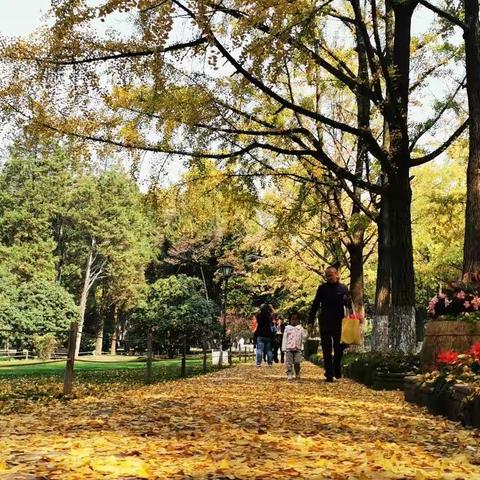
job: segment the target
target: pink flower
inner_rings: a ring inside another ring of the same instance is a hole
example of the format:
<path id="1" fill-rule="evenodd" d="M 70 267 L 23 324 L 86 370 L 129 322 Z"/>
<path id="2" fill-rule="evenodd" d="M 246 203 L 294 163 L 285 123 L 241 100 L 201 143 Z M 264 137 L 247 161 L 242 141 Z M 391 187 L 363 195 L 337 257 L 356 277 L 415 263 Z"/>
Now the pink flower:
<path id="1" fill-rule="evenodd" d="M 470 306 L 471 305 L 469 301 L 465 301 L 463 305 L 464 305 L 464 307 L 468 309 Z"/>
<path id="2" fill-rule="evenodd" d="M 471 301 L 471 305 L 475 311 L 480 309 L 480 297 L 476 296 L 475 295 Z"/>
<path id="3" fill-rule="evenodd" d="M 446 299 L 444 303 L 445 307 L 447 307 L 452 301 L 448 299 Z"/>
<path id="4" fill-rule="evenodd" d="M 456 294 L 456 297 L 461 300 L 464 300 L 466 297 L 466 293 L 462 290 Z"/>
<path id="5" fill-rule="evenodd" d="M 438 302 L 438 300 L 435 296 L 429 303 L 427 310 L 428 313 L 433 314 L 435 313 L 435 306 Z"/>

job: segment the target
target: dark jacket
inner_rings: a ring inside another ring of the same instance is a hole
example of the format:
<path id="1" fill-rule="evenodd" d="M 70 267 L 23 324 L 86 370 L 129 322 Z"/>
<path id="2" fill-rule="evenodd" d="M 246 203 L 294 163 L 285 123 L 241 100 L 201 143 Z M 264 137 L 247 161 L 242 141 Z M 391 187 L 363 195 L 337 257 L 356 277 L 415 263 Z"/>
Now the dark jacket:
<path id="1" fill-rule="evenodd" d="M 257 322 L 257 328 L 255 332 L 256 337 L 264 337 L 273 338 L 272 325 L 272 317 L 261 313 L 256 316 Z"/>
<path id="2" fill-rule="evenodd" d="M 314 324 L 317 311 L 321 304 L 321 311 L 319 321 L 320 330 L 332 330 L 341 328 L 341 323 L 344 316 L 344 307 L 350 307 L 351 301 L 347 286 L 338 282 L 333 284 L 327 282 L 319 286 L 309 314 L 308 324 Z"/>

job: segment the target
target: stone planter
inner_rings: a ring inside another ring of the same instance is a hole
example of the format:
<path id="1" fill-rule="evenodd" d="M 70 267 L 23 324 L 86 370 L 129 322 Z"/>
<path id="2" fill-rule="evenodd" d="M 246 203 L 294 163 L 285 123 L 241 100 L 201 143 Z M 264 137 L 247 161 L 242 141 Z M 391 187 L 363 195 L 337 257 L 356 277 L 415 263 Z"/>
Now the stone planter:
<path id="1" fill-rule="evenodd" d="M 406 402 L 418 404 L 417 397 L 418 394 L 417 391 L 419 387 L 416 381 L 416 376 L 405 376 L 403 386 L 404 394 L 404 398 Z"/>
<path id="2" fill-rule="evenodd" d="M 453 396 L 460 406 L 460 410 L 458 418 L 464 426 L 472 426 L 480 429 L 480 397 L 471 398 L 473 392 L 471 387 L 463 384 L 453 386 Z"/>
<path id="3" fill-rule="evenodd" d="M 436 415 L 440 415 L 447 416 L 447 405 L 449 398 L 451 394 L 449 386 L 444 380 L 443 382 L 439 382 L 431 386 L 429 386 L 426 401 L 426 405 L 430 413 Z"/>
<path id="4" fill-rule="evenodd" d="M 480 397 L 471 399 L 472 391 L 470 386 L 463 384 L 458 384 L 448 389 L 440 390 L 424 385 L 422 386 L 417 383 L 414 376 L 407 376 L 404 380 L 404 397 L 407 402 L 416 404 L 427 408 L 431 414 L 444 416 L 450 420 L 460 422 L 465 426 L 470 426 L 480 428 Z"/>
<path id="5" fill-rule="evenodd" d="M 405 400 L 410 403 L 414 403 L 415 404 L 423 407 L 427 406 L 429 391 L 430 390 L 428 386 L 417 383 L 415 376 L 406 376 L 404 379 L 404 383 L 403 385 Z"/>
<path id="6" fill-rule="evenodd" d="M 480 321 L 475 324 L 461 321 L 429 321 L 426 326 L 425 336 L 420 355 L 421 365 L 422 371 L 427 371 L 435 369 L 436 359 L 440 351 L 454 350 L 461 353 L 468 351 L 474 343 L 480 341 Z"/>
<path id="7" fill-rule="evenodd" d="M 377 369 L 373 376 L 372 388 L 379 390 L 402 390 L 404 383 L 404 379 L 408 374 L 404 372 L 402 373 L 395 373 L 382 371 Z"/>

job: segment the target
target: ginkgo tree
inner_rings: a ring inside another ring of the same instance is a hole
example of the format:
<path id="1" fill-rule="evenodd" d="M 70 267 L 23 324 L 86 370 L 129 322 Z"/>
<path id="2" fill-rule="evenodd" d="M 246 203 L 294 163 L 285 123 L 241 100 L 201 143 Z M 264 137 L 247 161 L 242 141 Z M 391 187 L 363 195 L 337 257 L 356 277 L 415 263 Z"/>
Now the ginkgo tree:
<path id="1" fill-rule="evenodd" d="M 315 0 L 289 1 L 199 1 L 109 0 L 93 6 L 81 1 L 59 1 L 52 7 L 53 27 L 29 41 L 4 45 L 2 58 L 9 80 L 1 89 L 4 112 L 32 130 L 68 135 L 121 148 L 227 161 L 240 158 L 241 169 L 253 164 L 276 170 L 270 159 L 292 158 L 327 169 L 341 183 L 344 190 L 357 199 L 363 190 L 379 195 L 388 234 L 379 235 L 390 243 L 381 253 L 391 253 L 391 312 L 395 349 L 408 350 L 414 347 L 414 309 L 415 297 L 411 221 L 411 168 L 427 162 L 439 155 L 468 128 L 466 119 L 452 116 L 452 99 L 462 94 L 459 87 L 445 93 L 441 107 L 424 121 L 412 121 L 416 102 L 427 103 L 427 112 L 434 99 L 428 97 L 432 77 L 448 72 L 455 59 L 438 47 L 442 40 L 437 31 L 412 38 L 412 23 L 419 6 L 418 0 L 389 0 L 362 5 L 358 0 L 319 2 Z M 108 31 L 105 35 L 97 34 L 98 22 L 129 14 L 131 21 L 131 32 Z M 339 138 L 349 138 L 361 161 L 346 163 L 335 156 Z M 334 106 L 322 101 L 321 90 L 348 92 L 346 104 Z M 444 118 L 451 120 L 451 128 L 433 130 Z M 348 114 L 348 105 L 353 101 L 360 118 Z M 432 148 L 427 132 L 433 135 L 437 144 Z M 203 68 L 205 59 L 212 68 Z"/>

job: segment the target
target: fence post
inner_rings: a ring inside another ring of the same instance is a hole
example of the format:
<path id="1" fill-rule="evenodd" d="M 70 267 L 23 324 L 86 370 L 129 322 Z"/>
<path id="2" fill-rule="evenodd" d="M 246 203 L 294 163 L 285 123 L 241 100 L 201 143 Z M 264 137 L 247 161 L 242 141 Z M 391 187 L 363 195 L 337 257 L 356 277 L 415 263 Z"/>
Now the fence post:
<path id="1" fill-rule="evenodd" d="M 206 342 L 204 339 L 203 344 L 203 373 L 207 373 L 207 353 Z"/>
<path id="2" fill-rule="evenodd" d="M 247 363 L 247 348 L 245 345 L 244 350 L 244 363 Z"/>
<path id="3" fill-rule="evenodd" d="M 232 348 L 230 345 L 228 352 L 228 361 L 229 365 L 232 365 L 233 361 L 232 363 Z"/>
<path id="4" fill-rule="evenodd" d="M 70 395 L 72 392 L 73 380 L 74 372 L 75 352 L 77 336 L 78 326 L 78 322 L 72 322 L 70 325 L 69 337 L 68 342 L 68 348 L 67 359 L 64 377 L 64 384 L 63 395 Z"/>
<path id="5" fill-rule="evenodd" d="M 183 379 L 186 375 L 186 357 L 187 343 L 187 339 L 186 335 L 184 335 L 182 349 L 181 371 L 181 376 Z"/>
<path id="6" fill-rule="evenodd" d="M 146 366 L 145 379 L 145 383 L 150 384 L 152 381 L 152 371 L 153 349 L 153 335 L 152 330 L 153 329 L 149 328 L 147 334 L 147 353 Z"/>

